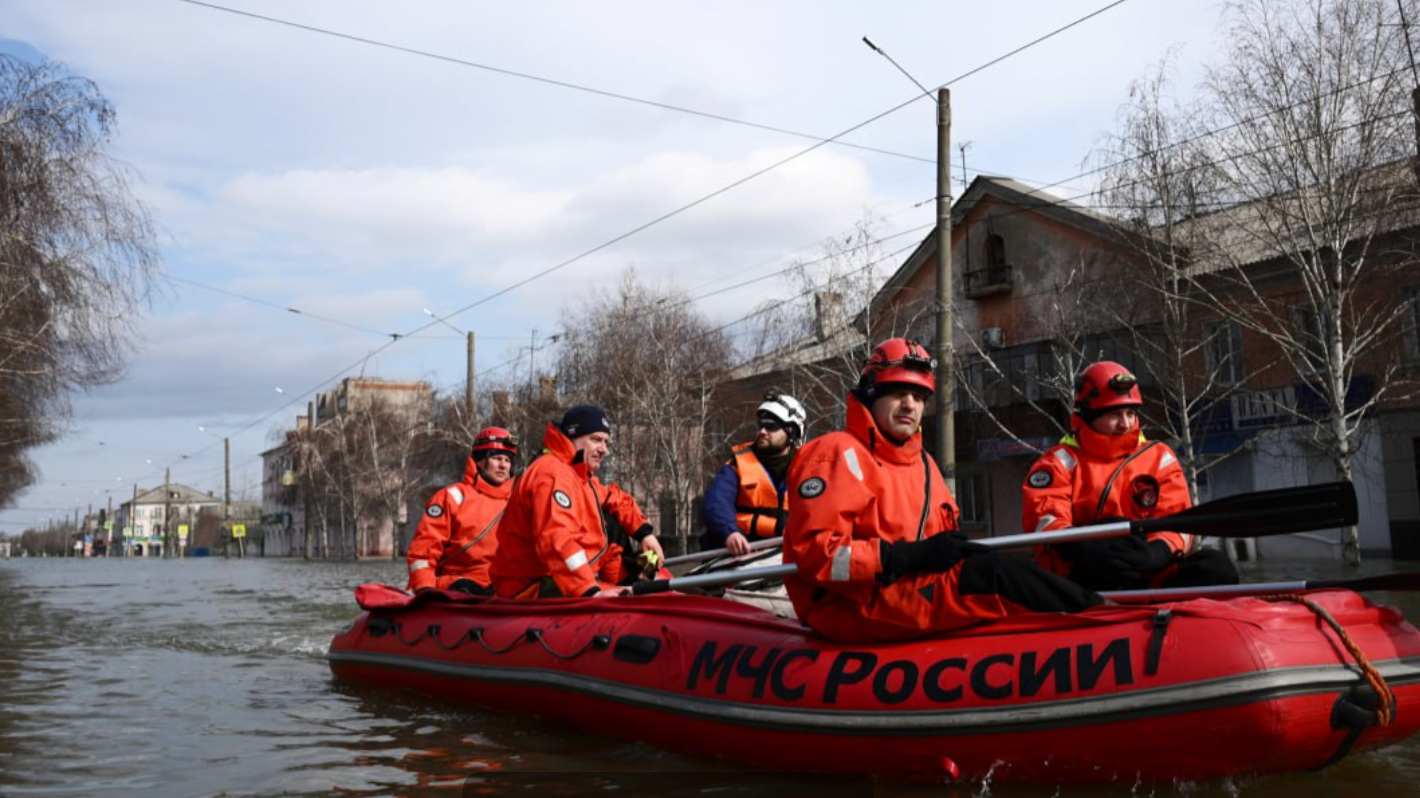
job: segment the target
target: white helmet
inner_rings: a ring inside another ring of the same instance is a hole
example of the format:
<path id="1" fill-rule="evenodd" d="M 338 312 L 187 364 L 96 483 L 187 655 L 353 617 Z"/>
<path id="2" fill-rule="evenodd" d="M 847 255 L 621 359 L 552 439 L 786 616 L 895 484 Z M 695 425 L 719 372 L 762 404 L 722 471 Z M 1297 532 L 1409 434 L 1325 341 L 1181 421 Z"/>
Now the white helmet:
<path id="1" fill-rule="evenodd" d="M 757 409 L 757 415 L 766 415 L 778 420 L 786 425 L 790 430 L 790 440 L 798 440 L 802 438 L 806 430 L 807 424 L 807 414 L 802 404 L 792 396 L 772 391 L 765 395 L 764 399 Z"/>

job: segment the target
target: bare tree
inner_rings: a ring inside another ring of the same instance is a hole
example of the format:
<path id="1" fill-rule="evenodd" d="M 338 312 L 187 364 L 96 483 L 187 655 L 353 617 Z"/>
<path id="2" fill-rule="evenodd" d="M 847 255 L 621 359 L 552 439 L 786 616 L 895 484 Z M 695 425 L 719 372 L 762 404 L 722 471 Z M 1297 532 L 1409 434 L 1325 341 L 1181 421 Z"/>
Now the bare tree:
<path id="1" fill-rule="evenodd" d="M 1393 289 L 1401 268 L 1414 269 L 1415 193 L 1409 158 L 1413 151 L 1406 50 L 1400 12 L 1414 20 L 1418 8 L 1414 0 L 1303 0 L 1243 0 L 1230 6 L 1227 58 L 1208 73 L 1205 89 L 1214 135 L 1209 181 L 1221 189 L 1219 199 L 1246 204 L 1197 220 L 1213 229 L 1208 250 L 1194 253 L 1201 274 L 1194 286 L 1225 316 L 1271 344 L 1279 361 L 1315 396 L 1318 407 L 1309 412 L 1301 403 L 1276 402 L 1276 407 L 1310 430 L 1311 444 L 1332 463 L 1338 478 L 1351 479 L 1353 459 L 1380 403 L 1416 396 L 1416 385 L 1385 354 L 1400 336 L 1409 300 Z M 1343 554 L 1349 562 L 1360 562 L 1359 537 L 1355 527 L 1343 531 Z"/>
<path id="2" fill-rule="evenodd" d="M 383 515 L 389 523 L 392 536 L 392 558 L 398 559 L 403 555 L 404 530 L 408 522 L 408 510 L 411 504 L 420 504 L 437 486 L 433 483 L 443 464 L 434 458 L 440 453 L 439 439 L 429 415 L 430 407 L 424 403 L 398 403 L 377 400 L 356 412 L 364 427 L 362 440 L 370 466 L 370 478 L 374 511 Z"/>
<path id="3" fill-rule="evenodd" d="M 657 500 L 647 514 L 658 517 L 661 533 L 668 538 L 668 547 L 684 549 L 694 518 L 693 497 L 698 496 L 711 462 L 705 437 L 718 408 L 714 392 L 729 364 L 730 344 L 726 337 L 695 312 L 679 290 L 645 287 L 629 269 L 615 292 L 596 295 L 581 308 L 564 313 L 565 340 L 557 360 L 559 383 L 568 399 L 595 403 L 607 410 L 614 425 L 614 446 L 609 462 L 609 474 L 640 501 L 649 496 Z"/>
<path id="4" fill-rule="evenodd" d="M 880 309 L 873 306 L 892 264 L 906 248 L 889 252 L 879 233 L 883 220 L 866 213 L 850 234 L 824 240 L 819 258 L 797 262 L 784 274 L 791 296 L 764 300 L 755 310 L 749 346 L 742 347 L 743 370 L 781 374 L 781 384 L 774 386 L 799 398 L 809 411 L 811 428 L 816 420 L 842 419 L 847 394 L 872 346 L 882 339 L 913 333 L 930 344 L 926 326 L 932 317 L 930 302 L 917 299 L 900 304 L 891 296 Z"/>
<path id="5" fill-rule="evenodd" d="M 1095 312 L 1131 332 L 1139 362 L 1133 365 L 1159 394 L 1164 412 L 1150 414 L 1147 421 L 1174 441 L 1193 499 L 1198 500 L 1198 476 L 1228 455 L 1203 453 L 1209 418 L 1246 379 L 1236 324 L 1202 322 L 1217 316 L 1191 289 L 1190 270 L 1193 253 L 1213 248 L 1215 229 L 1190 222 L 1216 209 L 1219 191 L 1207 134 L 1200 126 L 1200 110 L 1173 102 L 1168 58 L 1130 88 L 1129 100 L 1120 111 L 1117 131 L 1108 135 L 1094 157 L 1105 163 L 1097 198 L 1130 255 L 1128 268 L 1116 269 L 1111 279 L 1124 295 L 1093 304 Z"/>
<path id="6" fill-rule="evenodd" d="M 105 152 L 116 122 L 116 112 L 91 81 L 70 75 L 63 66 L 47 62 L 38 65 L 0 53 L 0 504 L 36 477 L 24 451 L 55 438 L 69 410 L 67 399 L 73 391 L 118 379 L 133 339 L 134 312 L 148 299 L 160 265 L 147 212 L 128 190 L 128 171 Z"/>

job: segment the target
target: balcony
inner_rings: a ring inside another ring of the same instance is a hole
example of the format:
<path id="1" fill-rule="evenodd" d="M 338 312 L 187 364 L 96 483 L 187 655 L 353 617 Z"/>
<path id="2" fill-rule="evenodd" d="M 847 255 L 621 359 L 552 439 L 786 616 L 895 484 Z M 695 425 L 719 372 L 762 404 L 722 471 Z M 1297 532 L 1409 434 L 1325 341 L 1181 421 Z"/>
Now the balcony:
<path id="1" fill-rule="evenodd" d="M 966 272 L 965 294 L 969 298 L 976 299 L 1010 291 L 1013 284 L 1013 268 L 1009 263 Z"/>

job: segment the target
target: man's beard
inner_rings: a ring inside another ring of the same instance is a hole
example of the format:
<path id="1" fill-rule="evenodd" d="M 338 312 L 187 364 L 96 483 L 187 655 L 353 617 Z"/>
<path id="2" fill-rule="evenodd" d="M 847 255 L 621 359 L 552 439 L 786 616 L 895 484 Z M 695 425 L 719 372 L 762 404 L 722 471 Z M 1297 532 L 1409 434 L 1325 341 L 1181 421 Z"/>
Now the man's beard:
<path id="1" fill-rule="evenodd" d="M 787 442 L 782 446 L 776 446 L 767 439 L 765 440 L 756 440 L 753 448 L 756 454 L 771 455 L 777 455 L 783 453 L 788 449 L 790 444 Z"/>

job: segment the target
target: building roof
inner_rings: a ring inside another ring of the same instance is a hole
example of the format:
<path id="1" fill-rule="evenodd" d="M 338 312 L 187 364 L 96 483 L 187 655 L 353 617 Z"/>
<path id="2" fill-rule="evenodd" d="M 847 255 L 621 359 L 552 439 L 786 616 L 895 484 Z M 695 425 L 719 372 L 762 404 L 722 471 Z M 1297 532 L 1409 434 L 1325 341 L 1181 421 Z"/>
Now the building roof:
<path id="1" fill-rule="evenodd" d="M 141 505 L 176 504 L 221 504 L 222 500 L 210 494 L 179 483 L 171 483 L 166 486 L 168 494 L 173 494 L 168 498 L 162 485 L 144 491 L 140 491 L 137 498 L 137 504 Z M 121 507 L 130 505 L 134 501 L 122 502 Z"/>

